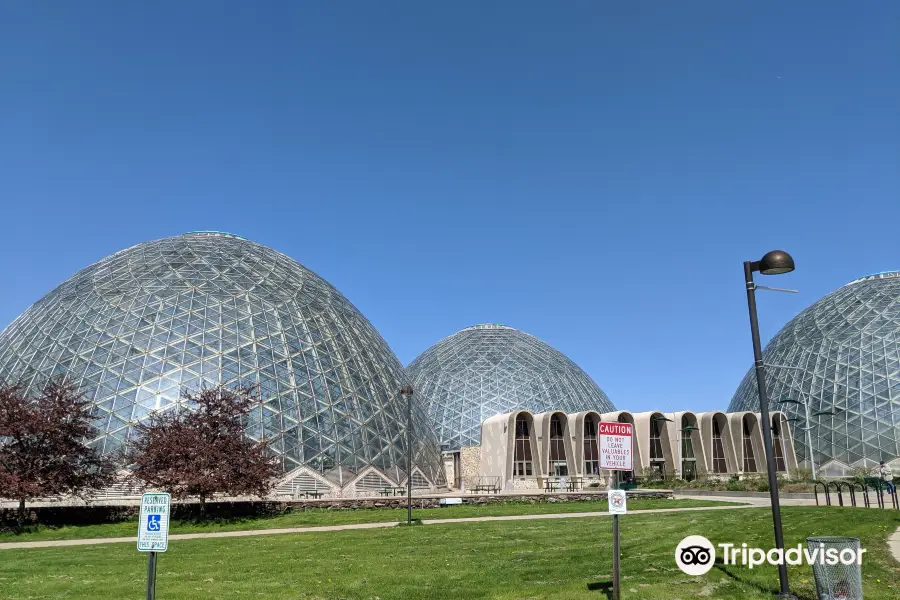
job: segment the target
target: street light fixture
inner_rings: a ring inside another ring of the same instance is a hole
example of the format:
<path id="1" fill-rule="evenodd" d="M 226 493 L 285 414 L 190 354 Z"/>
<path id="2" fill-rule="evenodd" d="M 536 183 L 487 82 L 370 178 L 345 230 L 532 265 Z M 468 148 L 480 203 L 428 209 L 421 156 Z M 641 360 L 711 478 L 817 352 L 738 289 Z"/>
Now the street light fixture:
<path id="1" fill-rule="evenodd" d="M 763 438 L 766 461 L 776 547 L 784 554 L 784 545 L 776 471 L 772 441 L 771 427 L 766 390 L 764 365 L 760 340 L 755 293 L 757 288 L 752 273 L 757 272 L 764 275 L 776 275 L 790 272 L 795 269 L 794 259 L 787 253 L 779 249 L 767 253 L 758 261 L 747 261 L 743 262 L 755 364 Z M 796 596 L 790 593 L 787 568 L 786 564 L 782 561 L 778 568 L 779 574 L 780 592 L 776 597 L 796 600 Z"/>
<path id="2" fill-rule="evenodd" d="M 774 275 L 787 273 L 795 270 L 795 264 L 793 258 L 786 252 L 779 250 L 774 250 L 765 254 L 761 260 L 756 263 L 750 262 L 751 269 L 759 272 L 764 275 Z M 751 273 L 751 284 L 752 282 L 752 271 Z"/>
<path id="3" fill-rule="evenodd" d="M 412 525 L 412 507 L 411 503 L 412 485 L 412 429 L 411 406 L 413 391 L 412 386 L 407 385 L 400 388 L 400 393 L 406 401 L 407 417 L 407 433 L 406 437 L 407 447 L 407 493 L 408 525 Z"/>

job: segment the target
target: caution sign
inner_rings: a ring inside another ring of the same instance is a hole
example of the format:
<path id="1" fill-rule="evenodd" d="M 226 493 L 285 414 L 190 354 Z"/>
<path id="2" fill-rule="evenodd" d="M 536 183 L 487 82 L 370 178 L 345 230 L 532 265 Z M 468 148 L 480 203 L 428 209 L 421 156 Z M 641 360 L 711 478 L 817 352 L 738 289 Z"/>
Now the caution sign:
<path id="1" fill-rule="evenodd" d="M 633 470 L 632 451 L 633 425 L 626 423 L 599 422 L 598 430 L 600 457 L 600 469 L 615 470 L 629 471 Z"/>
<path id="2" fill-rule="evenodd" d="M 143 552 L 163 552 L 167 551 L 170 508 L 170 493 L 149 493 L 142 496 L 140 513 L 137 549 Z"/>

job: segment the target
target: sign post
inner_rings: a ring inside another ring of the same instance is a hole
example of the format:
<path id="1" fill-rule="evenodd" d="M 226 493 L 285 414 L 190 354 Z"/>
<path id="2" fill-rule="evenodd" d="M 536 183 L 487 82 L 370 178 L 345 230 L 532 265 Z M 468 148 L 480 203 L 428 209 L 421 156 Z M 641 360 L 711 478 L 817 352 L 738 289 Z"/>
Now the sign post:
<path id="1" fill-rule="evenodd" d="M 600 455 L 600 468 L 611 471 L 610 483 L 608 491 L 608 502 L 609 510 L 613 517 L 613 571 L 612 576 L 613 590 L 612 599 L 620 600 L 620 530 L 619 515 L 627 513 L 626 492 L 618 489 L 618 471 L 633 471 L 632 453 L 633 425 L 626 423 L 612 423 L 600 422 L 598 426 L 598 431 Z"/>
<path id="2" fill-rule="evenodd" d="M 157 553 L 167 551 L 171 499 L 169 493 L 149 493 L 142 496 L 139 523 L 137 549 L 142 552 L 149 552 L 148 561 L 148 571 L 146 600 L 155 600 L 156 575 L 157 567 Z"/>

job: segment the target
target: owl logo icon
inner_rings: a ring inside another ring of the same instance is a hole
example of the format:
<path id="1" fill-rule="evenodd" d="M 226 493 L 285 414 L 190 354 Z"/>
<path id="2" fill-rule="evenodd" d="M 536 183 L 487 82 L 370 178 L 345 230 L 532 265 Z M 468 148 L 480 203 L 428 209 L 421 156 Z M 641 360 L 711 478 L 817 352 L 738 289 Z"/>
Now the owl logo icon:
<path id="1" fill-rule="evenodd" d="M 713 567 L 715 560 L 715 549 L 712 543 L 706 537 L 694 535 L 684 538 L 678 545 L 675 551 L 675 557 L 676 565 L 685 573 L 689 575 L 696 576 L 705 574 Z"/>

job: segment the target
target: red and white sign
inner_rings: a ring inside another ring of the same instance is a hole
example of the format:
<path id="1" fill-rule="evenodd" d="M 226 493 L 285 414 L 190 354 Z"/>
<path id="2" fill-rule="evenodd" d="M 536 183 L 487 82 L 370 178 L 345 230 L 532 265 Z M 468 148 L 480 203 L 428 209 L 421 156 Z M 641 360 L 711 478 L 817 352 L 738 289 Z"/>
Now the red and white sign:
<path id="1" fill-rule="evenodd" d="M 633 425 L 626 423 L 600 422 L 598 426 L 600 459 L 600 469 L 615 470 L 629 471 L 633 470 L 632 453 Z"/>

